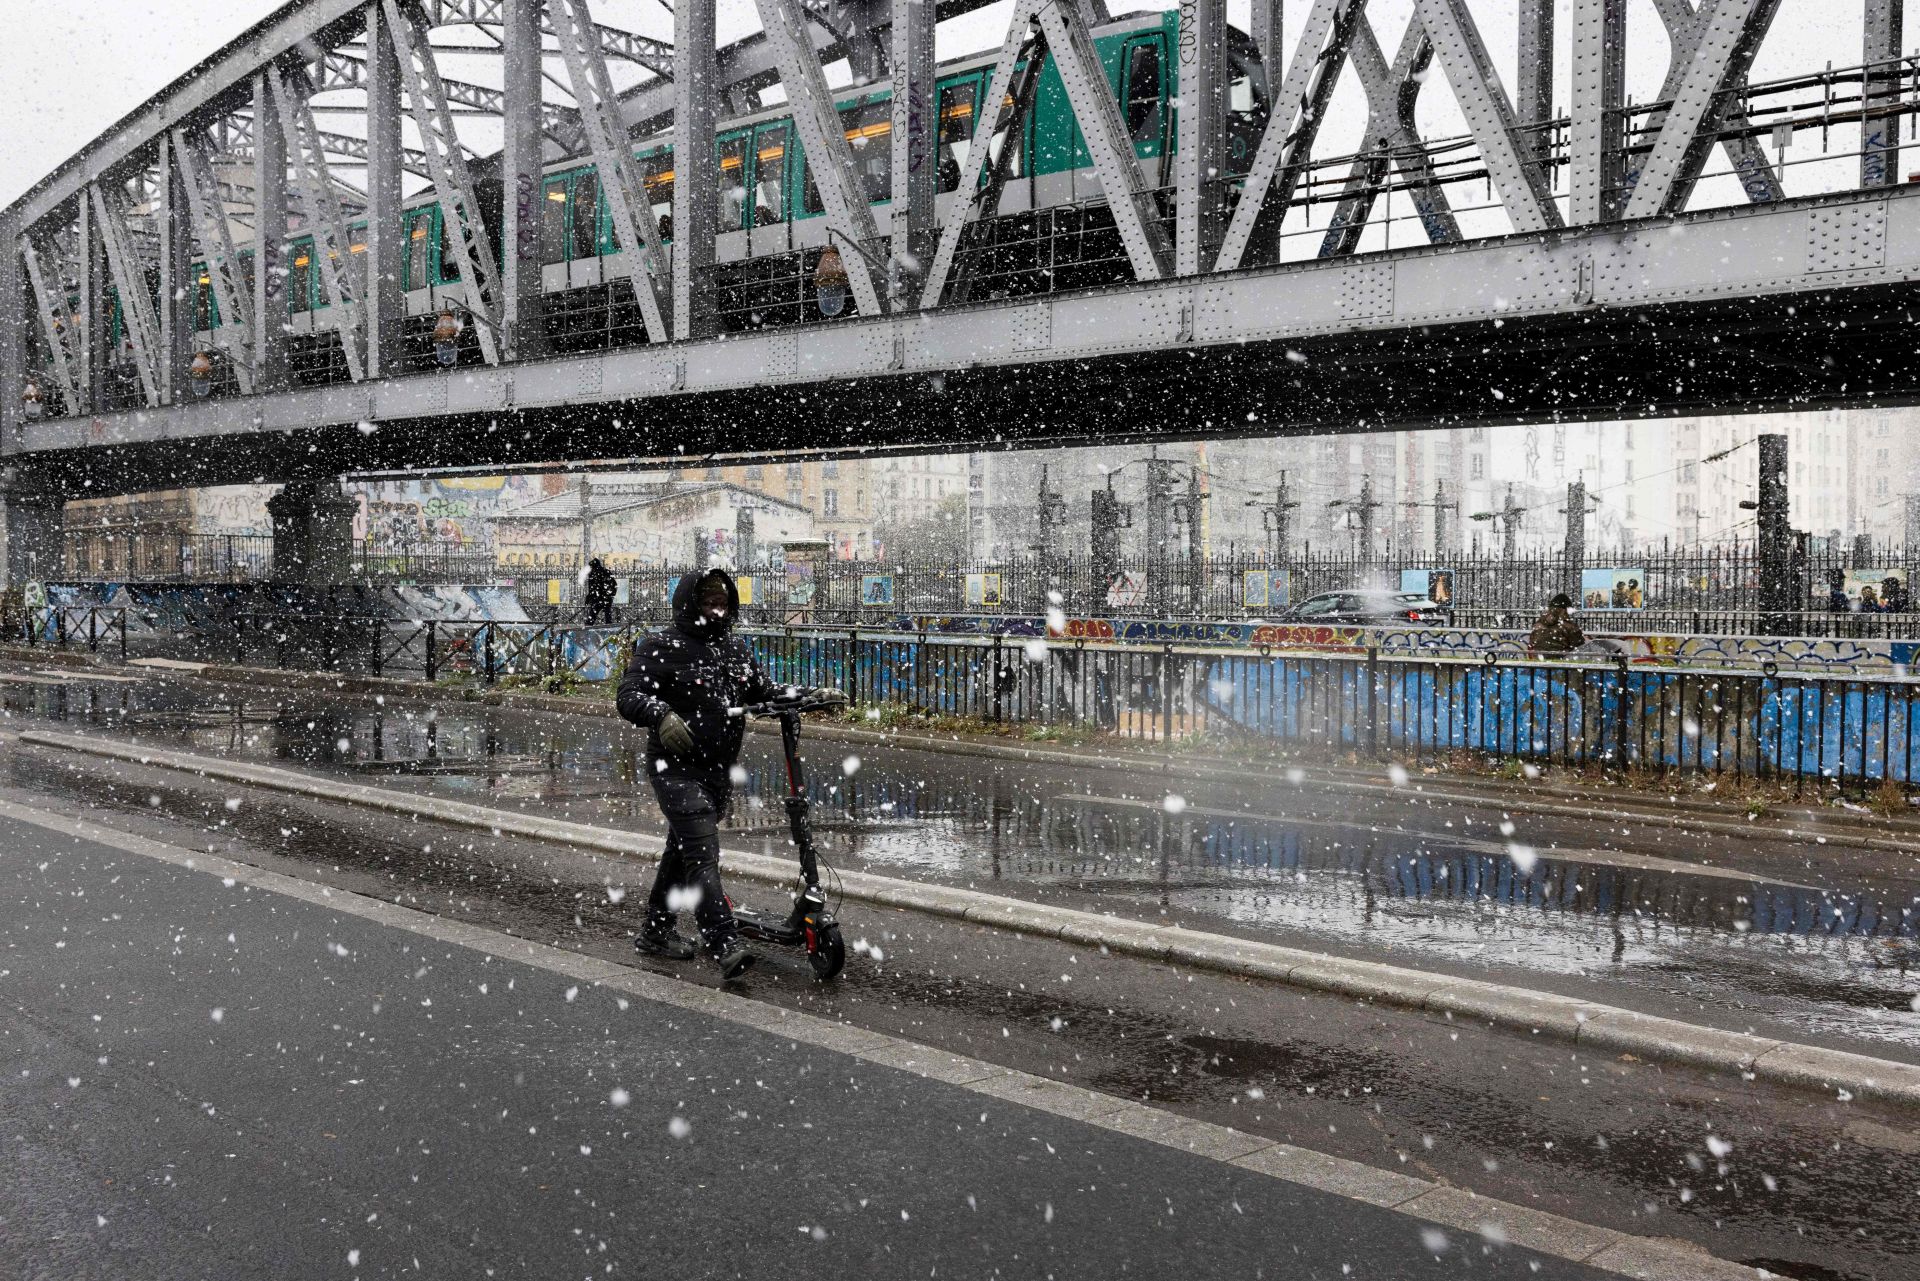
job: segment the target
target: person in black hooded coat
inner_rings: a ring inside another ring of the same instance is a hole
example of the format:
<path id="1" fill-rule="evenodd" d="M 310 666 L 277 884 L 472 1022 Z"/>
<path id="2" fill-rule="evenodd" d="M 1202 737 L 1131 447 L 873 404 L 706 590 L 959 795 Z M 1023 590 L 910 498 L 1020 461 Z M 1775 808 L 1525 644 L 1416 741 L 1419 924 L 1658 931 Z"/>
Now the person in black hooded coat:
<path id="1" fill-rule="evenodd" d="M 669 826 L 668 841 L 649 896 L 646 921 L 635 943 L 640 952 L 687 960 L 696 949 L 678 933 L 669 893 L 680 886 L 698 891 L 694 912 L 705 949 L 730 979 L 752 964 L 720 882 L 718 825 L 731 799 L 730 771 L 741 749 L 745 725 L 739 707 L 772 699 L 786 690 L 769 679 L 744 642 L 730 633 L 739 609 L 738 590 L 730 573 L 717 569 L 681 578 L 673 597 L 674 624 L 637 642 L 618 689 L 617 708 L 623 718 L 648 730 L 648 777 Z"/>

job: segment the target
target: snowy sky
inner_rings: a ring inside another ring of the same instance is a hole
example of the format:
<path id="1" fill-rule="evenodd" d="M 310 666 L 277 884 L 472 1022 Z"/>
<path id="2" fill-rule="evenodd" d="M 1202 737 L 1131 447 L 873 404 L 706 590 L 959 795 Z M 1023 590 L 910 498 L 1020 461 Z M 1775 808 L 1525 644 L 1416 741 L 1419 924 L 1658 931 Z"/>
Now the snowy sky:
<path id="1" fill-rule="evenodd" d="M 132 109 L 279 6 L 279 0 L 94 0 L 87 4 L 48 4 L 35 0 L 0 0 L 0 29 L 9 33 L 9 82 L 0 109 L 0 153 L 8 162 L 0 176 L 0 206 L 5 204 Z M 1855 0 L 1786 0 L 1756 68 L 1755 79 L 1860 62 L 1861 5 Z M 1631 0 L 1629 93 L 1638 100 L 1655 97 L 1669 51 L 1651 0 Z M 1004 28 L 1011 0 L 942 26 L 940 57 L 951 57 L 995 44 Z M 612 25 L 670 38 L 671 18 L 656 0 L 597 0 L 594 16 Z M 1472 6 L 1504 76 L 1511 84 L 1515 0 L 1473 0 Z M 1349 74 L 1335 103 L 1321 154 L 1340 154 L 1359 125 L 1363 101 Z M 1414 0 L 1374 0 L 1369 11 L 1390 58 Z M 1423 97 L 1420 118 L 1429 135 L 1458 132 L 1458 116 L 1445 92 L 1430 92 Z M 752 0 L 719 0 L 722 40 L 756 29 Z M 497 84 L 497 60 L 466 57 L 448 73 Z M 1295 31 L 1311 0 L 1285 0 L 1289 32 Z M 1566 4 L 1562 1 L 1561 101 L 1565 99 Z M 1247 0 L 1229 0 L 1229 19 L 1244 27 Z M 1113 0 L 1114 12 L 1167 6 Z"/>

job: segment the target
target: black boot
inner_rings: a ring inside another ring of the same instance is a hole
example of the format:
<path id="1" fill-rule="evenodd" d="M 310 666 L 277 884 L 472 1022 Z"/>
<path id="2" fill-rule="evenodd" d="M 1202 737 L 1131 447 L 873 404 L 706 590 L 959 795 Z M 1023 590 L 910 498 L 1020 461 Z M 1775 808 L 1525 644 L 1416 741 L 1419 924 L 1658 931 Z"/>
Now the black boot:
<path id="1" fill-rule="evenodd" d="M 697 949 L 691 941 L 678 934 L 672 920 L 660 921 L 648 921 L 635 939 L 635 950 L 642 954 L 677 960 L 689 960 L 696 955 Z"/>
<path id="2" fill-rule="evenodd" d="M 738 936 L 710 946 L 710 954 L 718 967 L 723 981 L 732 981 L 741 977 L 755 963 L 755 956 Z"/>

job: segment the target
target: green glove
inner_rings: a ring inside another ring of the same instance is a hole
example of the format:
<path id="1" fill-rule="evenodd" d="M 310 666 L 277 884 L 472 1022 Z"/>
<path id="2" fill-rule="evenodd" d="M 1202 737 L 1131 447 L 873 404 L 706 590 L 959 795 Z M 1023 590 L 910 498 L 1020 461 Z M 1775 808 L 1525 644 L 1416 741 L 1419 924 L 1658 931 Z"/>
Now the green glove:
<path id="1" fill-rule="evenodd" d="M 694 739 L 687 725 L 677 713 L 668 712 L 657 727 L 657 733 L 660 743 L 671 756 L 684 757 L 692 755 L 695 747 Z"/>

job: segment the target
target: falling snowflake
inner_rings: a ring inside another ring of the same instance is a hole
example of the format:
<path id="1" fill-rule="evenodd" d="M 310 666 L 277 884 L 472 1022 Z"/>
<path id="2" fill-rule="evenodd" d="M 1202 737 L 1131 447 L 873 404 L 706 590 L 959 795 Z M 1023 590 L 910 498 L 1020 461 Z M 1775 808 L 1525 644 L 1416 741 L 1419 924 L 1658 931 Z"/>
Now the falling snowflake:
<path id="1" fill-rule="evenodd" d="M 691 1123 L 684 1117 L 676 1114 L 668 1123 L 668 1132 L 671 1137 L 677 1139 L 686 1139 L 691 1133 Z"/>

